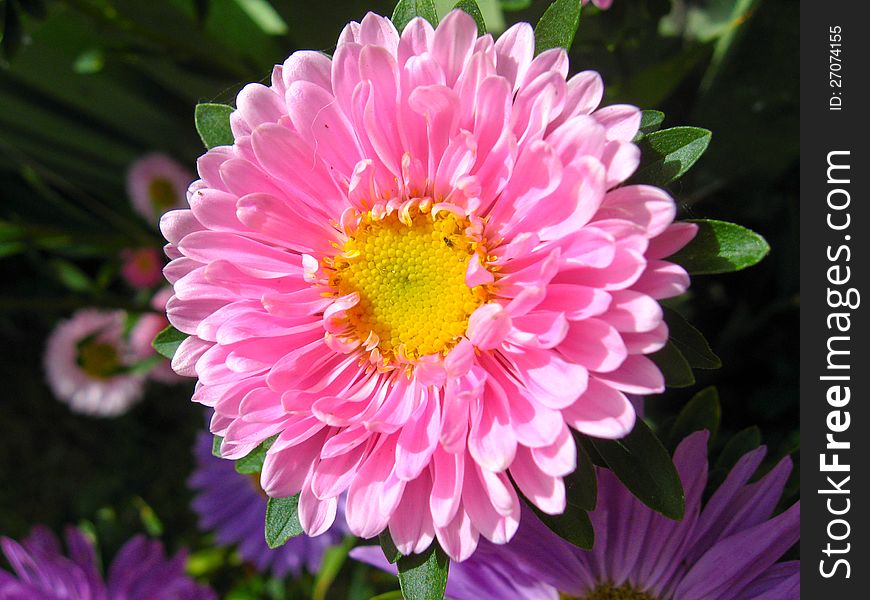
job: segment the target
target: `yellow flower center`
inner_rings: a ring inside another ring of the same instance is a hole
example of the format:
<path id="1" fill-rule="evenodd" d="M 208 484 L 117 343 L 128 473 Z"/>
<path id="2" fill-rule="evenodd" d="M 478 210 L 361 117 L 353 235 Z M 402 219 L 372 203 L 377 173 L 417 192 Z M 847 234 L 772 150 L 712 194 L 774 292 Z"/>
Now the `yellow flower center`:
<path id="1" fill-rule="evenodd" d="M 446 354 L 466 331 L 469 316 L 488 296 L 483 286 L 469 288 L 464 279 L 469 261 L 480 249 L 478 243 L 466 234 L 467 220 L 447 211 L 440 211 L 434 217 L 430 211 L 413 208 L 401 217 L 398 210 L 380 218 L 365 213 L 333 264 L 332 286 L 342 295 L 358 292 L 360 302 L 348 311 L 348 319 L 360 340 L 371 342 L 377 335 L 377 349 L 387 362 L 396 357 L 411 359 L 438 353 Z"/>
<path id="2" fill-rule="evenodd" d="M 150 200 L 153 210 L 159 215 L 174 207 L 177 201 L 177 195 L 175 187 L 171 181 L 165 178 L 159 177 L 152 180 L 149 185 L 148 190 Z"/>
<path id="3" fill-rule="evenodd" d="M 592 593 L 578 598 L 561 594 L 560 595 L 561 600 L 660 600 L 655 597 L 645 592 L 636 589 L 630 585 L 618 586 L 614 586 L 610 584 L 601 584 Z"/>
<path id="4" fill-rule="evenodd" d="M 78 349 L 78 363 L 82 370 L 89 375 L 95 378 L 102 379 L 106 379 L 118 373 L 120 365 L 118 353 L 114 346 L 110 344 L 90 340 L 81 345 Z"/>

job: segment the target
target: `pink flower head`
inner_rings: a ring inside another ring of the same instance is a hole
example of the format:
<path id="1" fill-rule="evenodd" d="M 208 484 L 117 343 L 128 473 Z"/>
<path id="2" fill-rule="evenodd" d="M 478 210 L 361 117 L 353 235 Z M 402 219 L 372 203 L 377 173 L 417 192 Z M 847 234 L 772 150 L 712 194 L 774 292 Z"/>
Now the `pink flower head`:
<path id="1" fill-rule="evenodd" d="M 521 511 L 517 489 L 547 514 L 565 509 L 564 476 L 576 468 L 576 451 L 569 427 L 593 436 L 617 438 L 631 430 L 636 415 L 625 395 L 661 393 L 664 377 L 645 355 L 663 347 L 668 336 L 657 299 L 681 294 L 689 284 L 685 270 L 663 259 L 692 238 L 693 225 L 672 224 L 676 205 L 664 190 L 642 185 L 619 186 L 638 166 L 639 150 L 631 141 L 639 128 L 640 110 L 623 104 L 596 110 L 604 91 L 600 76 L 588 70 L 569 78 L 566 51 L 556 48 L 534 57 L 533 29 L 518 23 L 496 41 L 489 35 L 479 37 L 472 17 L 454 10 L 435 29 L 418 17 L 400 35 L 389 20 L 373 14 L 344 28 L 332 59 L 318 52 L 296 52 L 273 71 L 271 85 L 250 84 L 241 91 L 231 121 L 235 144 L 210 150 L 197 162 L 201 178 L 190 187 L 190 209 L 167 213 L 161 223 L 172 261 L 164 270 L 176 293 L 167 306 L 169 322 L 188 335 L 172 362 L 177 372 L 200 378 L 193 399 L 216 409 L 210 430 L 224 437 L 221 454 L 230 460 L 244 456 L 270 435 L 279 435 L 266 456 L 260 484 L 271 497 L 299 494 L 299 515 L 304 531 L 316 536 L 332 524 L 340 493 L 347 492 L 346 516 L 350 531 L 367 539 L 387 528 L 402 553 L 422 552 L 435 538 L 455 561 L 469 557 L 481 536 L 505 544 L 517 529 Z"/>
<path id="2" fill-rule="evenodd" d="M 590 2 L 600 10 L 607 10 L 612 6 L 613 0 L 582 0 L 582 5 L 584 6 L 590 3 Z"/>
<path id="3" fill-rule="evenodd" d="M 187 207 L 185 193 L 193 177 L 187 169 L 169 156 L 159 153 L 150 153 L 140 158 L 131 165 L 127 174 L 127 191 L 135 210 L 150 223 L 156 223 L 163 214 L 172 209 Z"/>
<path id="4" fill-rule="evenodd" d="M 126 315 L 123 311 L 101 311 L 93 309 L 85 309 L 74 314 L 70 319 L 60 323 L 49 336 L 44 357 L 44 365 L 49 385 L 57 398 L 67 403 L 74 412 L 93 416 L 112 417 L 124 413 L 142 397 L 144 379 L 143 375 L 126 372 L 133 358 L 123 338 L 123 332 Z"/>
<path id="5" fill-rule="evenodd" d="M 129 344 L 136 357 L 141 360 L 154 356 L 156 352 L 152 345 L 154 338 L 170 324 L 164 314 L 147 313 L 142 315 L 130 331 Z M 148 377 L 164 384 L 177 384 L 185 380 L 172 370 L 168 360 L 163 359 L 148 372 Z M 157 292 L 150 303 L 153 309 L 165 313 L 166 303 L 173 293 L 169 287 Z"/>
<path id="6" fill-rule="evenodd" d="M 136 288 L 144 289 L 151 288 L 162 280 L 162 269 L 163 263 L 158 249 L 147 247 L 149 248 L 127 249 L 123 250 L 121 254 L 122 262 L 121 273 L 126 282 Z"/>

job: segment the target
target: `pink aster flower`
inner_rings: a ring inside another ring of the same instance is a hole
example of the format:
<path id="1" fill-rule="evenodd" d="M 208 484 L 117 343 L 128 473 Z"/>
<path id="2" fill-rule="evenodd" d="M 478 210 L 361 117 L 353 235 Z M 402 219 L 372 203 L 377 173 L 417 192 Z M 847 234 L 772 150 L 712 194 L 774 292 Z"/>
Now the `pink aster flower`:
<path id="1" fill-rule="evenodd" d="M 101 311 L 93 309 L 86 309 L 77 312 L 68 320 L 61 322 L 48 337 L 43 363 L 49 385 L 57 398 L 67 403 L 74 412 L 95 416 L 109 417 L 121 415 L 142 398 L 144 375 L 129 372 L 128 368 L 134 363 L 134 357 L 123 337 L 126 314 L 122 311 Z"/>
<path id="2" fill-rule="evenodd" d="M 164 314 L 167 302 L 172 295 L 172 290 L 168 287 L 157 292 L 151 301 L 151 307 L 162 314 L 149 313 L 143 314 L 130 331 L 129 342 L 132 351 L 139 360 L 144 360 L 155 356 L 156 352 L 152 345 L 154 338 L 170 324 Z M 185 380 L 173 371 L 168 360 L 162 359 L 148 373 L 148 377 L 165 384 L 176 384 Z"/>
<path id="3" fill-rule="evenodd" d="M 121 272 L 123 277 L 132 287 L 142 289 L 151 288 L 162 280 L 162 269 L 163 263 L 159 251 L 154 248 L 140 248 L 136 249 L 126 249 L 121 252 L 122 263 Z"/>
<path id="4" fill-rule="evenodd" d="M 613 0 L 582 0 L 582 5 L 586 5 L 591 2 L 595 6 L 601 10 L 605 10 L 609 9 L 612 5 Z"/>
<path id="5" fill-rule="evenodd" d="M 131 165 L 127 174 L 127 191 L 135 210 L 150 223 L 156 223 L 163 214 L 169 210 L 186 207 L 185 191 L 194 178 L 187 169 L 169 156 L 159 153 L 150 153 L 140 158 Z"/>
<path id="6" fill-rule="evenodd" d="M 189 336 L 172 361 L 177 372 L 200 378 L 193 399 L 216 409 L 210 430 L 224 437 L 221 454 L 240 459 L 270 435 L 279 435 L 266 458 L 260 482 L 269 496 L 299 495 L 299 515 L 304 530 L 314 536 L 331 526 L 340 493 L 347 492 L 346 517 L 352 533 L 367 539 L 387 528 L 402 553 L 421 552 L 436 538 L 455 561 L 471 556 L 481 535 L 497 544 L 509 541 L 520 522 L 519 490 L 543 511 L 558 514 L 566 508 L 563 476 L 575 469 L 576 451 L 569 427 L 594 436 L 617 438 L 631 430 L 636 415 L 625 395 L 661 393 L 664 377 L 645 355 L 664 346 L 668 334 L 657 299 L 681 294 L 689 284 L 685 270 L 664 260 L 694 235 L 693 225 L 673 224 L 675 204 L 664 190 L 642 185 L 620 186 L 638 166 L 639 150 L 631 141 L 639 128 L 640 110 L 623 104 L 597 109 L 603 93 L 601 78 L 589 70 L 569 78 L 566 51 L 556 48 L 534 57 L 533 29 L 520 23 L 497 39 L 478 35 L 473 18 L 454 10 L 435 29 L 418 17 L 399 34 L 389 20 L 373 14 L 344 28 L 332 59 L 318 52 L 296 52 L 273 71 L 271 85 L 250 84 L 241 91 L 231 121 L 235 144 L 212 149 L 197 161 L 200 177 L 189 189 L 190 209 L 167 213 L 161 223 L 171 261 L 164 271 L 176 293 L 167 305 L 170 323 Z"/>

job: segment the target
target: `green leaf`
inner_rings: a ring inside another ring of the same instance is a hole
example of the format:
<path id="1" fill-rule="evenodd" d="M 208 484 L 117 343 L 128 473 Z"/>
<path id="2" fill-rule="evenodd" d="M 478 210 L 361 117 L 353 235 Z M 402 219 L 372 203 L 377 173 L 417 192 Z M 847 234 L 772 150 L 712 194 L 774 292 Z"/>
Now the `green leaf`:
<path id="1" fill-rule="evenodd" d="M 78 74 L 87 75 L 94 74 L 102 71 L 105 65 L 105 55 L 101 48 L 88 48 L 78 55 L 73 64 L 73 71 Z"/>
<path id="2" fill-rule="evenodd" d="M 740 431 L 730 438 L 721 451 L 715 463 L 715 469 L 719 470 L 730 471 L 742 456 L 751 451 L 757 448 L 761 445 L 761 434 L 760 429 L 756 426 L 751 426 Z"/>
<path id="3" fill-rule="evenodd" d="M 392 15 L 391 20 L 400 33 L 404 30 L 405 26 L 414 18 L 418 16 L 425 19 L 435 27 L 438 23 L 438 17 L 433 0 L 400 0 L 397 4 Z"/>
<path id="4" fill-rule="evenodd" d="M 500 0 L 499 4 L 503 11 L 518 11 L 523 10 L 530 7 L 532 0 Z"/>
<path id="5" fill-rule="evenodd" d="M 235 0 L 237 4 L 251 20 L 254 23 L 259 27 L 262 32 L 268 35 L 283 35 L 288 32 L 288 28 L 287 24 L 270 3 L 268 0 Z"/>
<path id="6" fill-rule="evenodd" d="M 349 552 L 356 542 L 356 538 L 352 536 L 348 535 L 343 540 L 341 544 L 330 547 L 324 553 L 322 558 L 320 567 L 316 576 L 311 597 L 314 600 L 325 600 L 332 584 L 335 580 L 346 560 Z"/>
<path id="7" fill-rule="evenodd" d="M 265 538 L 269 548 L 274 549 L 282 546 L 290 539 L 303 533 L 298 514 L 298 506 L 299 494 L 290 497 L 282 498 L 269 498 L 267 505 L 265 523 Z"/>
<path id="8" fill-rule="evenodd" d="M 639 419 L 630 434 L 619 440 L 606 440 L 594 438 L 585 438 L 596 450 L 611 470 L 634 495 L 646 505 L 669 518 L 679 520 L 684 516 L 684 494 L 681 482 L 670 455 L 655 435 L 643 421 Z"/>
<path id="9" fill-rule="evenodd" d="M 717 390 L 714 386 L 710 386 L 697 393 L 681 410 L 670 432 L 669 441 L 670 448 L 674 449 L 687 436 L 697 431 L 706 430 L 710 432 L 710 443 L 711 445 L 718 431 L 721 417 L 721 407 Z"/>
<path id="10" fill-rule="evenodd" d="M 158 334 L 152 342 L 152 347 L 161 355 L 171 360 L 180 345 L 188 336 L 170 325 Z"/>
<path id="11" fill-rule="evenodd" d="M 771 249 L 762 236 L 742 226 L 722 221 L 701 219 L 686 221 L 698 224 L 699 228 L 697 235 L 683 248 L 667 259 L 682 266 L 692 275 L 724 273 L 738 271 L 756 264 L 764 258 Z"/>
<path id="12" fill-rule="evenodd" d="M 232 145 L 234 140 L 230 125 L 230 114 L 234 111 L 233 107 L 227 105 L 210 103 L 197 104 L 195 111 L 195 127 L 202 141 L 207 149 L 225 145 Z"/>
<path id="13" fill-rule="evenodd" d="M 695 379 L 691 367 L 681 352 L 673 342 L 670 341 L 660 350 L 648 356 L 654 361 L 661 371 L 664 377 L 666 386 L 674 388 L 689 387 L 695 383 Z"/>
<path id="14" fill-rule="evenodd" d="M 406 600 L 440 600 L 444 598 L 447 581 L 449 565 L 449 559 L 440 547 L 436 540 L 424 553 L 401 557 L 398 562 L 398 577 L 403 595 Z"/>
<path id="15" fill-rule="evenodd" d="M 663 112 L 655 110 L 645 110 L 641 112 L 641 121 L 638 133 L 632 141 L 636 143 L 642 139 L 647 135 L 658 130 L 663 122 L 665 115 Z"/>
<path id="16" fill-rule="evenodd" d="M 403 600 L 403 593 L 399 590 L 395 590 L 387 592 L 371 597 L 370 600 Z"/>
<path id="17" fill-rule="evenodd" d="M 403 556 L 396 547 L 392 539 L 388 529 L 386 529 L 380 533 L 378 539 L 385 556 L 390 564 L 394 564 Z"/>
<path id="18" fill-rule="evenodd" d="M 575 442 L 577 450 L 577 466 L 574 472 L 563 478 L 566 489 L 566 498 L 568 506 L 578 509 L 588 511 L 594 510 L 597 500 L 597 479 L 592 458 L 583 446 L 578 434 L 575 434 Z"/>
<path id="19" fill-rule="evenodd" d="M 564 513 L 557 515 L 550 515 L 540 510 L 530 502 L 526 502 L 543 524 L 561 538 L 579 548 L 588 550 L 593 548 L 594 540 L 594 529 L 586 511 L 569 505 Z"/>
<path id="20" fill-rule="evenodd" d="M 639 145 L 641 149 L 642 161 L 639 169 L 632 179 L 633 182 L 664 185 L 677 179 L 687 172 L 706 150 L 713 134 L 708 130 L 694 127 L 676 127 L 650 133 L 644 136 Z"/>
<path id="21" fill-rule="evenodd" d="M 462 10 L 473 17 L 477 25 L 478 31 L 478 35 L 485 35 L 487 32 L 486 26 L 482 12 L 476 0 L 461 0 L 455 4 L 454 8 Z"/>
<path id="22" fill-rule="evenodd" d="M 266 439 L 246 456 L 240 459 L 235 462 L 235 468 L 238 473 L 247 475 L 260 473 L 268 450 L 272 445 L 277 437 L 277 434 Z"/>
<path id="23" fill-rule="evenodd" d="M 559 47 L 569 50 L 572 44 L 580 21 L 581 5 L 580 0 L 555 0 L 547 9 L 535 27 L 535 53 L 539 54 L 549 49 Z"/>
<path id="24" fill-rule="evenodd" d="M 213 438 L 212 451 L 212 455 L 218 458 L 221 458 L 220 449 L 223 441 L 223 437 L 215 435 Z"/>
<path id="25" fill-rule="evenodd" d="M 78 266 L 71 262 L 64 259 L 57 258 L 52 260 L 50 264 L 58 280 L 65 286 L 72 291 L 81 292 L 92 290 L 95 285 L 88 275 L 83 272 Z"/>
<path id="26" fill-rule="evenodd" d="M 669 339 L 678 349 L 691 367 L 699 369 L 717 369 L 721 367 L 721 360 L 712 350 L 709 344 L 702 334 L 683 317 L 677 312 L 669 308 L 664 308 L 664 317 L 668 327 Z"/>

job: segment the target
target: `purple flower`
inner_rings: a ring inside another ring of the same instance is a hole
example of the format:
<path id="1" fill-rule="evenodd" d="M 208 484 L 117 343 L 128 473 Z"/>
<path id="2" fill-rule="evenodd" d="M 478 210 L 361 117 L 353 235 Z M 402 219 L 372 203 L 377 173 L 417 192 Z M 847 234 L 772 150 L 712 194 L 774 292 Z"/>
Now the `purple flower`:
<path id="1" fill-rule="evenodd" d="M 78 529 L 70 527 L 65 531 L 69 557 L 64 555 L 57 539 L 49 529 L 38 525 L 20 544 L 6 537 L 0 538 L 0 545 L 14 573 L 0 570 L 0 597 L 4 600 L 211 600 L 216 597 L 211 590 L 198 584 L 184 573 L 185 555 L 182 551 L 170 560 L 166 558 L 161 542 L 148 539 L 141 535 L 133 538 L 124 545 L 109 568 L 105 580 L 100 574 L 94 546 Z"/>
<path id="2" fill-rule="evenodd" d="M 706 455 L 708 434 L 700 431 L 683 440 L 673 457 L 686 493 L 686 512 L 683 521 L 673 521 L 654 512 L 632 496 L 610 471 L 599 470 L 598 508 L 590 514 L 597 535 L 594 550 L 585 552 L 561 540 L 527 511 L 515 538 L 505 547 L 497 549 L 487 542 L 466 562 L 451 565 L 447 593 L 453 600 L 516 597 L 533 600 L 559 598 L 559 593 L 583 600 L 795 600 L 799 599 L 799 561 L 776 562 L 799 538 L 799 502 L 771 519 L 792 466 L 788 457 L 755 483 L 748 483 L 767 452 L 763 446 L 743 456 L 703 508 L 702 497 L 708 474 Z M 377 546 L 353 549 L 351 556 L 387 570 L 389 566 Z"/>
<path id="3" fill-rule="evenodd" d="M 317 537 L 299 536 L 290 540 L 280 548 L 271 550 L 265 542 L 264 527 L 267 498 L 260 489 L 256 475 L 243 475 L 236 472 L 232 461 L 220 459 L 212 455 L 212 438 L 208 434 L 199 433 L 194 450 L 197 466 L 188 483 L 197 493 L 191 505 L 198 516 L 201 529 L 215 532 L 217 542 L 222 545 L 238 544 L 238 551 L 243 559 L 254 564 L 259 571 L 264 572 L 270 569 L 275 576 L 284 577 L 288 572 L 298 576 L 303 567 L 313 573 L 318 571 L 323 554 L 328 548 L 342 540 L 344 520 L 340 504 L 340 515 L 332 529 Z"/>

